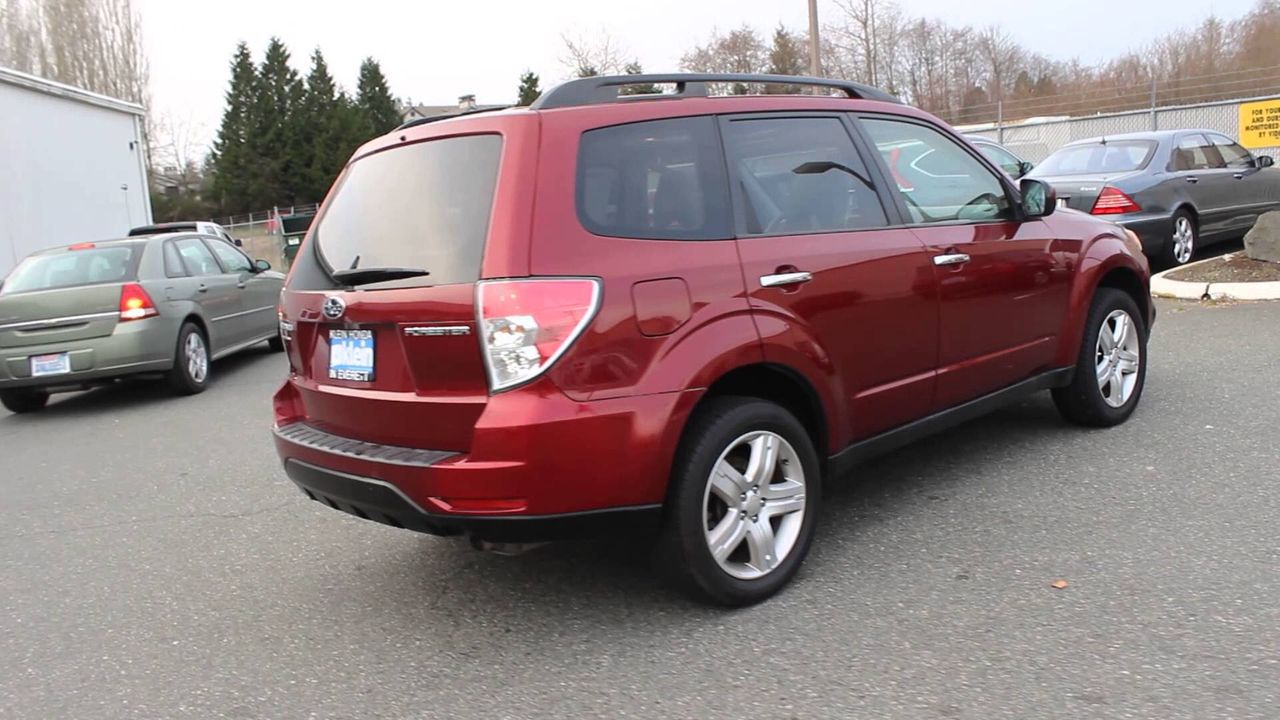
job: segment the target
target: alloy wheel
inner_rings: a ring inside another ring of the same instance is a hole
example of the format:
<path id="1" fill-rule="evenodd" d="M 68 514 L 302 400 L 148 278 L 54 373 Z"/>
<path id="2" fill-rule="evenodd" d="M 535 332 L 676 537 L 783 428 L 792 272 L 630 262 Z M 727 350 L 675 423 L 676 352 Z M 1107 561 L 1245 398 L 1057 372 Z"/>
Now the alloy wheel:
<path id="1" fill-rule="evenodd" d="M 191 332 L 185 342 L 184 353 L 188 374 L 194 383 L 201 384 L 205 382 L 208 372 L 208 353 L 202 337 L 198 332 Z"/>
<path id="2" fill-rule="evenodd" d="M 714 559 L 725 572 L 738 579 L 749 580 L 760 578 L 774 570 L 795 548 L 805 516 L 806 488 L 804 471 L 798 455 L 790 443 L 780 435 L 766 431 L 755 431 L 743 435 L 734 441 L 721 453 L 708 479 L 703 501 L 705 539 Z"/>
<path id="3" fill-rule="evenodd" d="M 1103 398 L 1108 405 L 1114 408 L 1122 407 L 1132 396 L 1136 387 L 1141 360 L 1138 330 L 1133 320 L 1126 311 L 1117 309 L 1106 316 L 1099 330 L 1095 352 L 1095 367 L 1098 386 Z"/>
<path id="4" fill-rule="evenodd" d="M 1180 216 L 1176 219 L 1173 237 L 1173 256 L 1180 265 L 1190 261 L 1194 253 L 1195 233 L 1191 220 L 1185 216 Z"/>

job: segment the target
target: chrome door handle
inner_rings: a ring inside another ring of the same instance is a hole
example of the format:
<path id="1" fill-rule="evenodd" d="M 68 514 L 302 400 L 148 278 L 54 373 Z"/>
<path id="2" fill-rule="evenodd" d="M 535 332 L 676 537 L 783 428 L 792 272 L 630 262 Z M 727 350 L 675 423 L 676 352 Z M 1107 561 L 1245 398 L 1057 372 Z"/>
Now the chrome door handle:
<path id="1" fill-rule="evenodd" d="M 963 264 L 972 260 L 968 254 L 958 253 L 951 253 L 934 256 L 933 261 L 936 266 L 946 266 Z"/>
<path id="2" fill-rule="evenodd" d="M 1186 182 L 1194 184 L 1198 183 L 1198 177 L 1192 176 L 1186 178 Z"/>
<path id="3" fill-rule="evenodd" d="M 1240 180 L 1245 178 L 1245 174 L 1243 173 L 1236 173 L 1233 175 L 1234 179 Z"/>
<path id="4" fill-rule="evenodd" d="M 806 283 L 812 280 L 812 275 L 810 272 L 799 271 L 793 272 L 760 276 L 760 282 L 762 287 L 776 287 Z"/>
<path id="5" fill-rule="evenodd" d="M 198 286 L 197 291 L 201 293 L 204 293 L 208 291 L 208 287 L 206 285 L 202 284 Z"/>

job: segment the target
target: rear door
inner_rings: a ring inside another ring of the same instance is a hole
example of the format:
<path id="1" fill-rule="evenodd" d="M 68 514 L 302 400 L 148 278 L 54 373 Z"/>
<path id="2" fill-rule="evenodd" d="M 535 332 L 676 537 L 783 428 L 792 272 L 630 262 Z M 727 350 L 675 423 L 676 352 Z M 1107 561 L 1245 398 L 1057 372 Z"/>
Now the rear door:
<path id="1" fill-rule="evenodd" d="M 812 347 L 835 370 L 835 388 L 851 419 L 852 441 L 927 415 L 933 401 L 938 325 L 937 287 L 927 251 L 917 236 L 899 224 L 896 209 L 886 206 L 880 194 L 884 184 L 859 151 L 843 114 L 807 114 L 799 115 L 742 115 L 722 118 L 722 129 L 738 211 L 738 242 L 749 299 L 762 334 L 772 334 L 775 326 L 792 335 L 786 344 L 796 348 Z M 772 358 L 766 343 L 766 358 L 786 363 L 786 358 Z"/>
<path id="2" fill-rule="evenodd" d="M 919 143 L 929 148 L 930 165 L 925 170 L 909 165 L 897 169 L 902 178 L 893 187 L 903 214 L 915 234 L 928 249 L 939 286 L 941 324 L 936 409 L 943 409 L 1008 386 L 1050 367 L 1067 301 L 1070 281 L 1081 243 L 1055 238 L 1047 224 L 1039 220 L 1021 222 L 1014 192 L 1004 179 L 960 140 L 927 122 L 895 117 L 865 115 L 858 121 L 887 168 L 894 158 L 893 149 Z"/>
<path id="3" fill-rule="evenodd" d="M 472 429 L 489 396 L 476 323 L 475 295 L 495 207 L 503 207 L 503 194 L 523 192 L 516 161 L 498 178 L 505 140 L 495 131 L 398 144 L 353 160 L 339 181 L 294 262 L 282 301 L 285 323 L 293 327 L 288 346 L 294 383 L 304 408 L 304 422 L 340 436 L 384 444 L 443 450 L 468 450 Z M 380 281 L 380 269 L 409 269 L 428 274 Z M 334 280 L 335 270 L 369 270 L 365 276 L 347 283 Z"/>
<path id="4" fill-rule="evenodd" d="M 1238 212 L 1237 184 L 1216 148 L 1203 133 L 1186 133 L 1178 136 L 1174 150 L 1174 168 L 1178 176 L 1187 186 L 1187 193 L 1196 207 L 1199 217 L 1199 233 L 1202 238 L 1212 238 L 1229 232 L 1239 223 Z"/>
<path id="5" fill-rule="evenodd" d="M 241 290 L 237 276 L 224 271 L 209 248 L 199 237 L 193 236 L 174 240 L 173 244 L 191 280 L 183 284 L 192 286 L 191 299 L 200 306 L 210 333 L 211 353 L 215 354 L 242 341 L 243 328 L 236 323 L 242 308 Z"/>

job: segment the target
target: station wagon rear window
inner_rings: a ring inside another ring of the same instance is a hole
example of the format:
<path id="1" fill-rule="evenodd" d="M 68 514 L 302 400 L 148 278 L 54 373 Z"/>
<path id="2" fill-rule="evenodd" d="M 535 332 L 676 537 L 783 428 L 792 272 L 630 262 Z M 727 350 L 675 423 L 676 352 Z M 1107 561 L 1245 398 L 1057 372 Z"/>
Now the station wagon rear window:
<path id="1" fill-rule="evenodd" d="M 431 140 L 381 151 L 356 160 L 348 170 L 313 231 L 313 242 L 330 270 L 358 268 L 415 268 L 428 271 L 430 276 L 365 285 L 362 289 L 467 283 L 479 278 L 498 174 L 503 139 L 496 134 L 484 134 Z"/>
<path id="2" fill-rule="evenodd" d="M 1037 170 L 1037 175 L 1048 176 L 1110 174 L 1136 171 L 1146 167 L 1155 151 L 1157 143 L 1147 140 L 1129 140 L 1071 146 L 1061 149 L 1050 156 Z"/>
<path id="3" fill-rule="evenodd" d="M 30 256 L 21 262 L 9 275 L 0 286 L 0 294 L 11 294 L 119 282 L 132 279 L 135 271 L 134 248 L 128 244 L 97 248 L 73 249 L 60 252 Z"/>

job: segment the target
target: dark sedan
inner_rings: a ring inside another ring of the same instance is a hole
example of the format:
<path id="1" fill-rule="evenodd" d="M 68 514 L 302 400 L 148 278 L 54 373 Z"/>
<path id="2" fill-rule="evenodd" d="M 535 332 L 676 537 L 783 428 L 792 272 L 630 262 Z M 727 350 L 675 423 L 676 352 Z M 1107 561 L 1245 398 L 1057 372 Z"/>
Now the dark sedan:
<path id="1" fill-rule="evenodd" d="M 1060 206 L 1108 217 L 1139 235 L 1145 253 L 1162 266 L 1174 266 L 1190 261 L 1198 247 L 1220 241 L 1238 238 L 1247 232 L 1263 212 L 1280 209 L 1280 170 L 1274 170 L 1271 156 L 1256 156 L 1222 134 L 1204 129 L 1123 134 L 1077 141 L 1058 149 L 1029 175 L 1054 186 Z"/>

